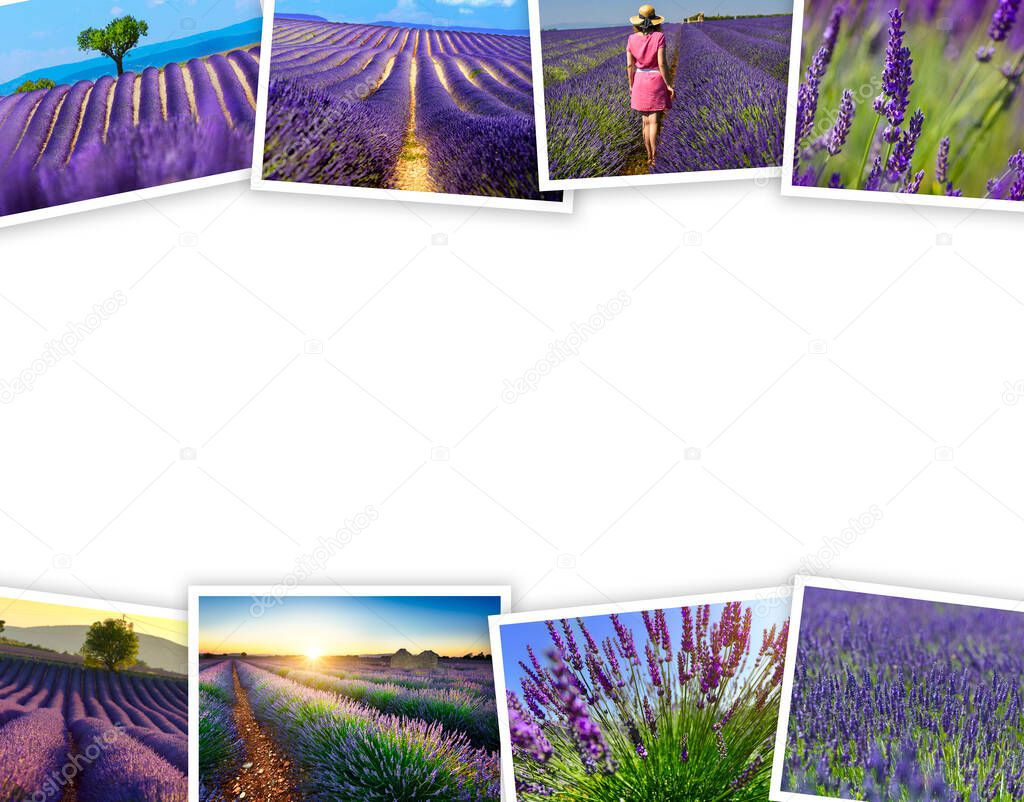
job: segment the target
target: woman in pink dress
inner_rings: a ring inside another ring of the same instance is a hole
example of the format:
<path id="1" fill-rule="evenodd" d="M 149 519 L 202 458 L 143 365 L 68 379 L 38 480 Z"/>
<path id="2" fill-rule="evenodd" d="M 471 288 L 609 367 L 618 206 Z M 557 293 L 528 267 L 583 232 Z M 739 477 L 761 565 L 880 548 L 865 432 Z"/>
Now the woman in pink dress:
<path id="1" fill-rule="evenodd" d="M 669 85 L 665 52 L 665 38 L 660 29 L 665 19 L 657 15 L 652 5 L 642 5 L 637 16 L 630 19 L 635 31 L 629 38 L 627 44 L 627 70 L 631 94 L 631 107 L 642 114 L 643 137 L 648 159 L 648 166 L 652 171 L 655 166 L 657 142 L 660 124 L 660 114 L 670 109 L 675 90 Z"/>

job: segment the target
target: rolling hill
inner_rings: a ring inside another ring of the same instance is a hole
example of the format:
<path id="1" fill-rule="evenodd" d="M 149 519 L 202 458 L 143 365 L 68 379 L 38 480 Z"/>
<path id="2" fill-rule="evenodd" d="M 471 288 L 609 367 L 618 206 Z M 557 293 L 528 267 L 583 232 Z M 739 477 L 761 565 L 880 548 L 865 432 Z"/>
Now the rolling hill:
<path id="1" fill-rule="evenodd" d="M 88 627 L 82 625 L 65 626 L 20 627 L 12 626 L 5 627 L 4 636 L 9 639 L 39 646 L 59 652 L 77 653 L 84 642 Z M 187 648 L 172 641 L 146 634 L 139 634 L 139 659 L 150 666 L 172 672 L 184 673 L 187 665 Z"/>

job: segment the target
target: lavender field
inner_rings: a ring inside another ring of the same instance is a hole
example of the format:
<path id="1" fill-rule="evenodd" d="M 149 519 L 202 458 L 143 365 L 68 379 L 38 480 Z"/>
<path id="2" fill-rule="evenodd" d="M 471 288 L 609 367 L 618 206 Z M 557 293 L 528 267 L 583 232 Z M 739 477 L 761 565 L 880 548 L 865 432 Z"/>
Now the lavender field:
<path id="1" fill-rule="evenodd" d="M 201 800 L 236 799 L 242 789 L 262 800 L 319 799 L 341 802 L 416 802 L 423 800 L 498 802 L 500 791 L 497 723 L 491 660 L 443 660 L 437 668 L 395 669 L 380 661 L 357 659 L 262 657 L 203 661 L 199 678 Z M 279 755 L 278 760 L 263 757 L 268 753 Z"/>
<path id="2" fill-rule="evenodd" d="M 243 169 L 251 163 L 259 50 L 258 46 L 136 72 L 27 91 L 0 97 L 0 216 L 18 213 Z"/>
<path id="3" fill-rule="evenodd" d="M 1018 18 L 1020 0 L 808 0 L 805 7 L 795 141 L 787 144 L 794 152 L 793 186 L 1013 201 L 1024 201 L 1024 112 L 1020 84 L 1024 68 L 1024 26 Z"/>
<path id="4" fill-rule="evenodd" d="M 774 614 L 789 607 L 782 599 L 771 612 L 756 615 L 740 602 L 567 620 L 503 625 L 501 631 L 516 792 L 519 802 L 558 800 L 566 802 L 620 802 L 626 800 L 673 802 L 680 800 L 759 802 L 767 797 L 789 619 Z"/>
<path id="5" fill-rule="evenodd" d="M 561 201 L 561 193 L 539 193 L 528 36 L 520 36 L 275 18 L 263 171 L 266 180 L 526 199 Z"/>
<path id="6" fill-rule="evenodd" d="M 81 667 L 56 654 L 53 661 L 0 655 L 0 798 L 6 802 L 73 800 L 80 802 L 186 802 L 188 761 L 187 730 L 187 685 L 184 678 L 117 672 Z"/>
<path id="7" fill-rule="evenodd" d="M 1024 648 L 1024 613 L 810 587 L 804 593 L 782 782 L 782 791 L 873 802 L 1018 802 L 1024 798 Z"/>
<path id="8" fill-rule="evenodd" d="M 776 166 L 782 162 L 791 17 L 780 15 L 664 25 L 669 77 L 676 90 L 673 108 L 664 114 L 658 146 L 657 173 L 679 173 Z M 648 173 L 640 131 L 640 115 L 632 111 L 624 67 L 626 41 L 631 29 L 618 27 L 577 30 L 542 30 L 545 107 L 550 180 L 561 180 Z"/>

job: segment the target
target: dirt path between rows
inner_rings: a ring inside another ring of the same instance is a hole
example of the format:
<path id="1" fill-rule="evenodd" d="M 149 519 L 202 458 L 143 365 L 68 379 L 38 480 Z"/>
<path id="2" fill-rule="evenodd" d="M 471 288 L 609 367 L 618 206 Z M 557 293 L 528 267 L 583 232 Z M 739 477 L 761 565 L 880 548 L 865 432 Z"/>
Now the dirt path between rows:
<path id="1" fill-rule="evenodd" d="M 256 802 L 298 802 L 302 799 L 295 774 L 295 768 L 290 759 L 281 753 L 277 745 L 255 718 L 246 692 L 239 681 L 237 670 L 233 665 L 232 670 L 236 703 L 234 707 L 234 716 L 236 725 L 243 742 L 244 760 L 240 771 L 225 783 L 224 792 L 232 800 L 244 799 Z"/>
<path id="2" fill-rule="evenodd" d="M 646 175 L 650 173 L 647 157 L 646 150 L 641 139 L 640 147 L 638 151 L 630 156 L 627 160 L 624 175 Z M 680 57 L 680 48 L 677 47 L 672 60 L 668 67 L 670 85 L 674 86 L 677 68 Z M 659 141 L 661 136 L 664 125 L 665 114 L 663 112 L 659 132 Z"/>
<path id="3" fill-rule="evenodd" d="M 436 189 L 429 170 L 429 159 L 426 147 L 418 139 L 416 133 L 416 121 L 417 103 L 416 99 L 418 37 L 411 56 L 410 81 L 410 103 L 407 128 L 402 149 L 399 155 L 393 182 L 393 189 L 426 192 L 432 192 Z"/>

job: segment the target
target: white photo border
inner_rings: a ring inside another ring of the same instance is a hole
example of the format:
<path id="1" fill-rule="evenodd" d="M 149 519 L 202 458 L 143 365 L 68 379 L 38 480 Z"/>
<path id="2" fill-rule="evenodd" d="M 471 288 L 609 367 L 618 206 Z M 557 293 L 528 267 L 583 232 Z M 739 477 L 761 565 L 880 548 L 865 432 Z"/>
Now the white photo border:
<path id="1" fill-rule="evenodd" d="M 188 589 L 188 680 L 189 802 L 199 802 L 198 680 L 199 668 L 199 602 L 201 598 L 244 596 L 259 598 L 316 597 L 371 597 L 376 596 L 441 597 L 495 596 L 500 598 L 500 606 L 504 614 L 511 610 L 511 585 L 328 585 L 324 586 L 310 585 L 283 586 L 279 584 L 240 585 L 190 585 Z M 492 652 L 492 666 L 496 660 Z M 497 683 L 497 671 L 495 667 L 495 683 Z"/>
<path id="2" fill-rule="evenodd" d="M 448 205 L 548 212 L 570 214 L 573 210 L 573 197 L 571 192 L 564 192 L 562 202 L 433 192 L 427 192 L 286 181 L 267 180 L 262 177 L 268 106 L 268 94 L 272 53 L 275 0 L 262 0 L 264 14 L 260 59 L 251 186 L 254 190 L 323 196 Z"/>
<path id="3" fill-rule="evenodd" d="M 514 765 L 511 747 L 510 722 L 506 700 L 507 683 L 505 678 L 501 634 L 501 626 L 533 623 L 577 617 L 584 618 L 612 613 L 622 614 L 635 613 L 657 609 L 672 609 L 704 604 L 720 604 L 737 601 L 790 604 L 790 589 L 787 585 L 733 591 L 700 593 L 677 597 L 602 604 L 495 615 L 489 617 L 492 661 L 494 668 L 501 750 L 500 756 L 502 768 L 502 802 L 518 802 L 515 787 Z"/>
<path id="4" fill-rule="evenodd" d="M 839 802 L 848 798 L 836 796 L 830 797 L 783 791 L 781 785 L 783 773 L 796 659 L 799 642 L 800 624 L 805 588 L 817 588 L 885 596 L 897 599 L 909 599 L 1024 613 L 1024 601 L 994 598 L 975 595 L 833 578 L 796 575 L 794 579 L 789 635 L 786 652 L 779 716 L 769 795 L 770 802 Z"/>
<path id="5" fill-rule="evenodd" d="M 540 188 L 544 190 L 569 190 L 595 188 L 631 188 L 643 186 L 697 183 L 709 183 L 750 179 L 761 182 L 766 182 L 780 177 L 783 172 L 781 166 L 769 166 L 746 168 L 643 175 L 637 176 L 606 176 L 570 179 L 551 179 L 549 171 L 549 156 L 547 144 L 547 133 L 541 37 L 540 0 L 528 0 L 530 19 L 531 58 L 533 78 L 533 88 Z"/>
<path id="6" fill-rule="evenodd" d="M 781 180 L 783 196 L 810 199 L 844 200 L 857 202 L 886 203 L 908 206 L 926 206 L 979 211 L 1024 211 L 1024 202 L 968 197 L 956 197 L 888 192 L 879 192 L 854 189 L 833 189 L 825 187 L 806 187 L 793 185 L 794 150 L 790 145 L 795 137 L 797 100 L 801 78 L 801 65 L 804 12 L 804 0 L 795 0 L 793 16 L 793 33 L 791 41 L 790 70 Z"/>

